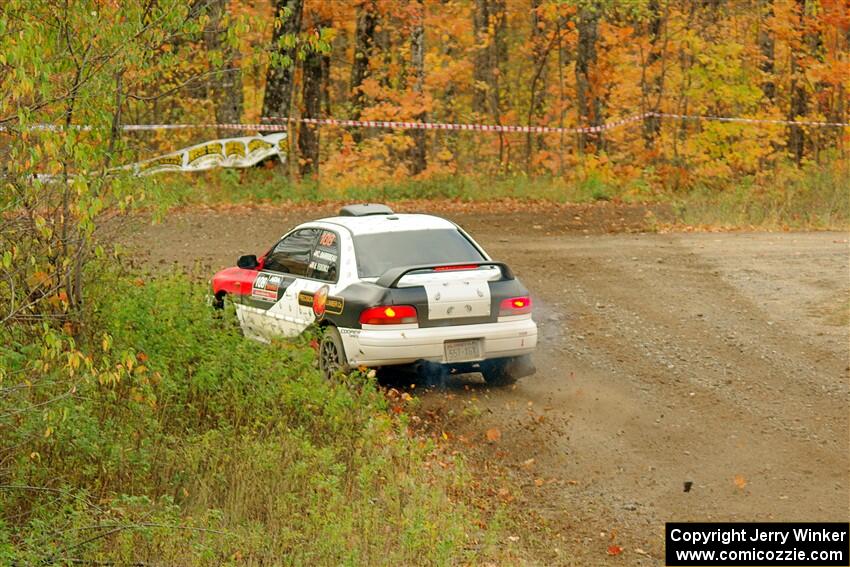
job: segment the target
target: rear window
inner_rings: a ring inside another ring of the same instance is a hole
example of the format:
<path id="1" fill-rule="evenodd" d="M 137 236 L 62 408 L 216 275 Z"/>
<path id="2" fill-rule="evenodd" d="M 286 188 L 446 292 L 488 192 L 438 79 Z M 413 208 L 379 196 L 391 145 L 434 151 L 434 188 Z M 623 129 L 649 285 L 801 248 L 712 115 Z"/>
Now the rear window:
<path id="1" fill-rule="evenodd" d="M 455 229 L 434 229 L 359 235 L 353 236 L 359 276 L 364 278 L 369 277 L 378 277 L 391 268 L 416 265 L 472 262 L 485 261 L 484 257 L 466 237 Z"/>

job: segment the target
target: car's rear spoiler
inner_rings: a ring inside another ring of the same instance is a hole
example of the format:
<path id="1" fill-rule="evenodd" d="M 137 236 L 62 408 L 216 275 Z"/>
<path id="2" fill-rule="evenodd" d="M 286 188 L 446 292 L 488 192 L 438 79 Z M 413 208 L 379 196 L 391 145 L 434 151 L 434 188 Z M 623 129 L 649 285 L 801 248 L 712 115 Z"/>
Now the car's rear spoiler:
<path id="1" fill-rule="evenodd" d="M 476 269 L 480 267 L 489 266 L 498 267 L 501 272 L 503 280 L 513 280 L 515 278 L 510 268 L 505 264 L 501 262 L 487 261 L 479 262 L 467 262 L 440 264 L 429 264 L 391 268 L 378 278 L 376 284 L 383 287 L 394 288 L 403 277 L 409 273 L 424 270 L 433 270 L 438 271 L 455 269 L 459 270 L 472 269 Z"/>

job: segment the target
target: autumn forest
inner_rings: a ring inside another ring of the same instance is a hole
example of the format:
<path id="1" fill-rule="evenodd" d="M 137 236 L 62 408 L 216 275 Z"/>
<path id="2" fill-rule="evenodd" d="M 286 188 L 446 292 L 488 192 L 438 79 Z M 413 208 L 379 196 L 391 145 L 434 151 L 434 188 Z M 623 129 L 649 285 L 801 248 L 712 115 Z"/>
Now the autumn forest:
<path id="1" fill-rule="evenodd" d="M 162 47 L 180 50 L 206 49 L 218 55 L 203 80 L 153 104 L 131 104 L 133 121 L 162 123 L 199 121 L 211 110 L 220 124 L 296 117 L 436 122 L 558 127 L 597 126 L 637 116 L 637 121 L 595 133 L 538 133 L 430 131 L 298 126 L 291 154 L 301 176 L 321 172 L 322 177 L 361 176 L 360 182 L 377 182 L 394 176 L 451 174 L 460 171 L 565 175 L 579 165 L 630 177 L 651 175 L 662 184 L 677 186 L 703 179 L 727 179 L 756 174 L 780 162 L 827 161 L 845 153 L 847 128 L 776 123 L 731 123 L 701 120 L 697 116 L 847 123 L 850 82 L 850 8 L 841 0 L 680 1 L 646 0 L 589 2 L 552 0 L 377 0 L 343 1 L 281 0 L 271 3 L 212 0 L 205 7 L 203 40 Z M 645 115 L 653 112 L 689 116 L 685 118 Z M 239 39 L 226 46 L 227 34 Z"/>

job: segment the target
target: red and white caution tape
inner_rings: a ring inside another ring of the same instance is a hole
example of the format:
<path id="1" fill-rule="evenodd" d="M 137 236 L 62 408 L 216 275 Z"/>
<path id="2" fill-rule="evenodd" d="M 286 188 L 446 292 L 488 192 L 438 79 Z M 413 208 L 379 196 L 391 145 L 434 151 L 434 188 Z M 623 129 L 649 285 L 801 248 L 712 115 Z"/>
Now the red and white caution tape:
<path id="1" fill-rule="evenodd" d="M 455 130 L 460 131 L 521 133 L 564 133 L 568 134 L 595 133 L 606 131 L 650 117 L 669 119 L 755 124 L 786 125 L 795 125 L 809 127 L 850 127 L 850 122 L 798 121 L 790 120 L 694 115 L 658 112 L 646 112 L 599 125 L 567 128 L 543 126 L 526 126 L 491 124 L 358 120 L 326 118 L 291 118 L 271 117 L 262 119 L 263 124 L 243 124 L 233 123 L 215 124 L 211 123 L 193 124 L 129 124 L 120 126 L 123 131 L 144 131 L 198 129 L 240 130 L 244 131 L 277 132 L 287 129 L 288 123 L 293 122 L 323 126 L 359 127 L 389 129 Z M 27 130 L 62 131 L 65 126 L 49 124 L 36 124 L 25 127 Z M 72 125 L 74 129 L 89 131 L 93 127 L 86 125 Z M 13 129 L 8 127 L 0 126 L 0 132 Z"/>
<path id="2" fill-rule="evenodd" d="M 234 123 L 216 124 L 129 124 L 120 126 L 123 131 L 141 131 L 199 129 L 210 129 L 260 131 L 277 131 L 286 130 L 289 122 L 297 122 L 316 125 L 392 129 L 458 130 L 465 131 L 528 133 L 588 133 L 601 132 L 644 119 L 649 113 L 644 113 L 600 125 L 570 128 L 538 126 L 525 126 L 455 123 L 410 122 L 337 119 L 329 118 L 263 118 L 263 124 L 238 124 Z M 65 130 L 63 125 L 37 124 L 26 127 L 30 130 L 59 131 Z M 72 128 L 89 132 L 93 127 L 86 125 L 73 125 Z M 0 127 L 0 132 L 7 129 Z"/>
<path id="3" fill-rule="evenodd" d="M 492 132 L 527 133 L 594 133 L 609 130 L 627 124 L 639 121 L 646 117 L 651 113 L 644 113 L 594 126 L 566 128 L 539 126 L 527 126 L 457 123 L 407 122 L 389 121 L 353 120 L 344 120 L 328 118 L 292 118 L 288 119 L 279 117 L 262 118 L 264 122 L 284 124 L 288 122 L 299 122 L 308 124 L 350 127 L 360 127 L 390 129 L 420 129 L 473 131 Z"/>
<path id="4" fill-rule="evenodd" d="M 786 125 L 792 125 L 816 127 L 850 127 L 850 122 L 801 121 L 797 121 L 778 119 L 762 119 L 735 117 L 728 117 L 705 115 L 689 115 L 670 113 L 650 112 L 646 115 L 663 118 L 681 119 L 703 121 L 712 121 L 736 123 L 759 124 Z"/>
<path id="5" fill-rule="evenodd" d="M 128 124 L 120 126 L 121 130 L 126 131 L 147 131 L 170 130 L 197 129 L 211 129 L 278 132 L 287 129 L 284 127 L 266 124 L 250 124 L 228 123 L 222 124 L 203 123 L 199 124 Z M 62 131 L 66 128 L 61 125 L 45 124 L 35 124 L 24 127 L 28 131 Z M 87 125 L 71 125 L 71 129 L 82 131 L 91 131 L 93 126 Z M 14 130 L 15 128 L 0 126 L 0 132 Z"/>

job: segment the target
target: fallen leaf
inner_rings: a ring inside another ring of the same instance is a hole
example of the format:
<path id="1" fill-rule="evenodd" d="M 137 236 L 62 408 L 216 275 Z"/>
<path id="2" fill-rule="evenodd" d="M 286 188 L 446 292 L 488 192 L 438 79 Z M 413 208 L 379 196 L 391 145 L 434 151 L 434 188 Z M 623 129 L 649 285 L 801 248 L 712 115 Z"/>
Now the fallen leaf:
<path id="1" fill-rule="evenodd" d="M 734 477 L 734 482 L 735 484 L 738 489 L 744 489 L 747 485 L 747 481 L 744 477 L 744 476 L 739 474 Z"/>
<path id="2" fill-rule="evenodd" d="M 610 545 L 607 550 L 608 555 L 615 556 L 621 554 L 623 550 L 620 546 L 616 545 Z"/>
<path id="3" fill-rule="evenodd" d="M 536 487 L 540 487 L 544 484 L 544 480 L 541 478 L 537 478 L 539 479 L 535 479 L 534 483 Z"/>
<path id="4" fill-rule="evenodd" d="M 501 438 L 501 431 L 497 428 L 491 428 L 486 431 L 486 437 L 488 441 L 493 442 L 498 442 Z"/>

